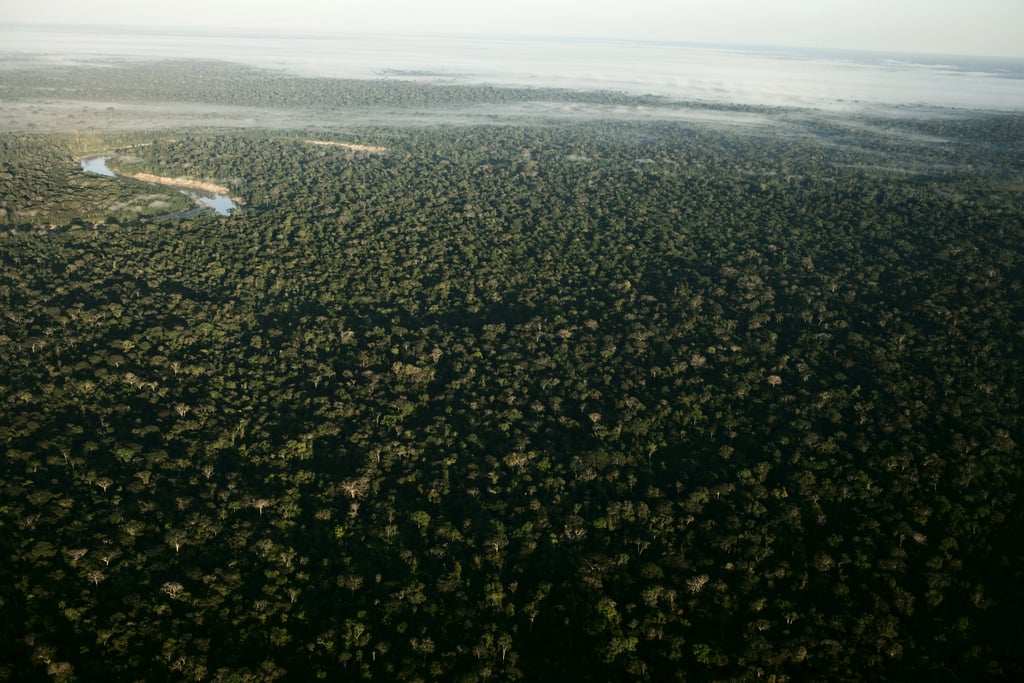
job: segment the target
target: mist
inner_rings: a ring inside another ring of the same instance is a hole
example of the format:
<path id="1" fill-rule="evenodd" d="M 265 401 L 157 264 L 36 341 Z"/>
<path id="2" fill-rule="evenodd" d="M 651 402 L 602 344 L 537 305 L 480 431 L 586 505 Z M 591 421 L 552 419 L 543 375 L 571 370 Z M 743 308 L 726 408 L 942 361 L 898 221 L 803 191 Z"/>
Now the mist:
<path id="1" fill-rule="evenodd" d="M 133 58 L 190 58 L 223 60 L 313 77 L 395 79 L 440 83 L 614 91 L 637 95 L 654 95 L 678 101 L 794 107 L 828 110 L 862 110 L 902 106 L 1013 111 L 1024 109 L 1024 60 L 994 59 L 630 41 L 504 37 L 273 34 L 225 30 L 177 31 L 0 26 L 0 54 L 8 59 L 32 57 L 53 63 Z"/>

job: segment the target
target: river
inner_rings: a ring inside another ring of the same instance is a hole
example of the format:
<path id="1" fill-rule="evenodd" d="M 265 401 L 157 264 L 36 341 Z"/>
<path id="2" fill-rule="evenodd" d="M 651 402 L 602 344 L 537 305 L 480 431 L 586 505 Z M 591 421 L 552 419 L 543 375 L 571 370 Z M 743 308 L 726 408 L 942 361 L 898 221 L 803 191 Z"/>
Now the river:
<path id="1" fill-rule="evenodd" d="M 192 189 L 183 189 L 168 183 L 160 183 L 175 189 L 222 216 L 230 216 L 233 211 L 238 208 L 237 203 L 229 197 L 211 192 L 202 192 Z M 113 177 L 117 177 L 116 173 L 109 169 L 106 162 L 111 156 L 99 155 L 80 160 L 81 167 L 84 172 Z M 186 217 L 190 214 L 195 215 L 190 212 L 182 212 L 182 217 Z M 176 213 L 170 216 L 178 216 Z"/>

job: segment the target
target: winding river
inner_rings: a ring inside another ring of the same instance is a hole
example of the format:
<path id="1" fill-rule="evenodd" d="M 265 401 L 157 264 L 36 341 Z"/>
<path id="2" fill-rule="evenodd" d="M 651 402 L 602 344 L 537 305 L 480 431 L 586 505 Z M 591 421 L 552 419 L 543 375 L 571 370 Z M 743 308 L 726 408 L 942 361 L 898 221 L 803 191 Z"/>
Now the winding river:
<path id="1" fill-rule="evenodd" d="M 171 182 L 152 181 L 172 188 L 188 196 L 197 202 L 223 216 L 230 216 L 233 211 L 238 208 L 238 204 L 230 197 L 212 192 L 198 190 L 190 188 L 183 188 Z M 106 164 L 111 155 L 102 155 L 85 158 L 80 160 L 81 167 L 84 172 L 113 177 L 118 177 Z M 192 212 L 183 212 L 180 217 L 184 217 Z"/>

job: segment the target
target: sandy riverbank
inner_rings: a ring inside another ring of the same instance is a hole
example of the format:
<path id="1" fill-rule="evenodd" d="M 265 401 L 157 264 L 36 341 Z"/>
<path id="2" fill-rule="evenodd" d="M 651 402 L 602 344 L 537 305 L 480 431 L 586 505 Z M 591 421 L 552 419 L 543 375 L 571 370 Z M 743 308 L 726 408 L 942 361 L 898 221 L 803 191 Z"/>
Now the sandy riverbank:
<path id="1" fill-rule="evenodd" d="M 118 175 L 131 178 L 145 182 L 167 186 L 175 188 L 196 190 L 230 197 L 235 202 L 239 204 L 243 203 L 242 199 L 229 194 L 230 190 L 225 186 L 183 177 L 162 177 L 147 173 L 125 173 L 118 170 Z"/>

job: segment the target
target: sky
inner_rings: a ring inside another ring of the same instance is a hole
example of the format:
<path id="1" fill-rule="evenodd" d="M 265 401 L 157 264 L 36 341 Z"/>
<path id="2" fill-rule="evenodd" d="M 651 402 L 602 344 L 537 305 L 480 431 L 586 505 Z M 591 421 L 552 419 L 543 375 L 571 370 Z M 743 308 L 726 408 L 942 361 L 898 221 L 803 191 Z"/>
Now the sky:
<path id="1" fill-rule="evenodd" d="M 899 52 L 1024 58 L 1024 0 L 431 0 L 176 0 L 170 3 L 133 0 L 0 0 L 0 22 L 14 22 L 183 27 L 225 27 L 247 29 L 352 33 L 436 33 L 648 39 L 719 44 L 830 48 Z"/>

